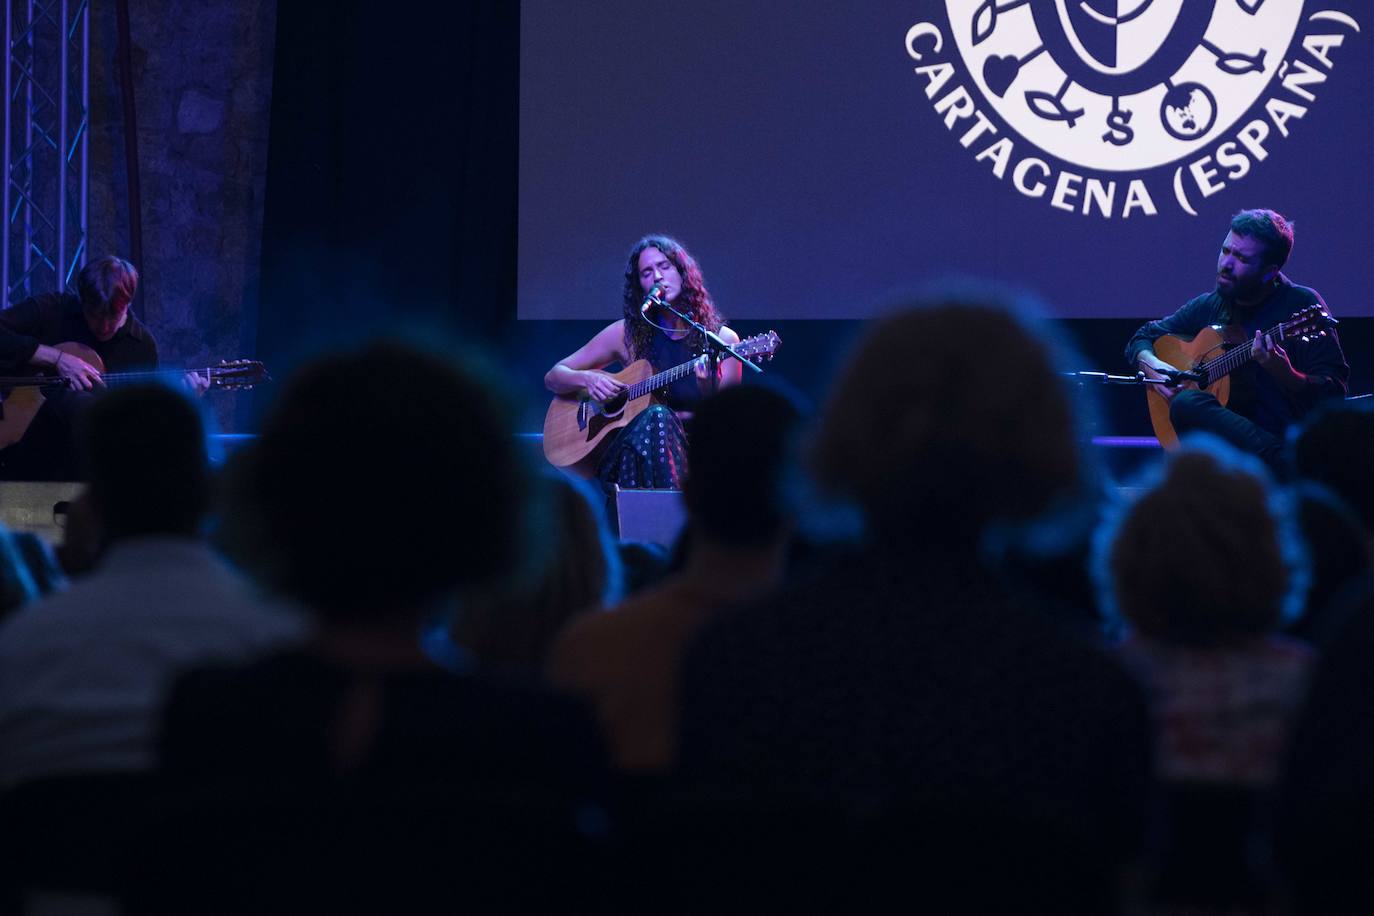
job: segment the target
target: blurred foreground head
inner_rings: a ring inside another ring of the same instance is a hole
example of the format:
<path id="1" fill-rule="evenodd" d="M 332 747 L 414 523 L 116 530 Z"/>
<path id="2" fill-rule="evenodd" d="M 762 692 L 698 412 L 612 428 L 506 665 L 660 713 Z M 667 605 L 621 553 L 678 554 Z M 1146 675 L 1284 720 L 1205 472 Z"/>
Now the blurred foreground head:
<path id="1" fill-rule="evenodd" d="M 151 383 L 130 386 L 99 394 L 84 417 L 82 461 L 89 484 L 89 499 L 104 541 L 143 535 L 196 535 L 209 506 L 210 478 L 205 429 L 200 407 L 185 391 L 171 385 Z"/>
<path id="2" fill-rule="evenodd" d="M 1359 517 L 1370 534 L 1374 535 L 1374 478 L 1365 462 L 1374 451 L 1374 399 L 1327 402 L 1314 411 L 1299 430 L 1292 445 L 1294 466 L 1299 477 L 1325 486 L 1346 502 Z"/>
<path id="3" fill-rule="evenodd" d="M 485 380 L 491 372 L 400 343 L 376 343 L 359 350 L 326 356 L 305 367 L 287 384 L 236 474 L 236 511 L 247 512 L 247 522 L 237 522 L 232 537 L 252 539 L 241 548 L 268 585 L 310 606 L 323 618 L 367 617 L 385 610 L 419 609 L 453 591 L 481 588 L 509 574 L 521 553 L 528 483 L 503 411 Z"/>
<path id="4" fill-rule="evenodd" d="M 765 385 L 730 386 L 706 399 L 694 412 L 689 450 L 689 468 L 683 495 L 695 533 L 716 544 L 744 547 L 763 547 L 775 542 L 790 526 L 790 514 L 783 493 L 793 437 L 801 421 L 801 411 L 791 398 Z"/>
<path id="5" fill-rule="evenodd" d="M 1017 315 L 1012 304 L 988 295 L 940 298 L 921 302 L 873 323 L 857 345 L 824 407 L 811 461 L 819 483 L 838 495 L 854 499 L 865 514 L 874 537 L 971 542 L 993 521 L 1029 519 L 1077 490 L 1083 470 L 1074 411 L 1056 366 L 1056 352 L 1045 332 Z"/>
<path id="6" fill-rule="evenodd" d="M 1267 470 L 1254 457 L 1245 455 L 1210 437 L 1196 436 L 1184 441 L 1184 450 L 1170 457 L 1162 477 L 1119 516 L 1106 522 L 1098 545 L 1097 573 L 1104 588 L 1104 608 L 1121 616 L 1140 634 L 1168 644 L 1216 649 L 1244 642 L 1277 629 L 1285 614 L 1297 614 L 1308 577 L 1286 504 L 1273 489 Z"/>
<path id="7" fill-rule="evenodd" d="M 532 553 L 527 575 L 481 600 L 464 601 L 454 616 L 451 631 L 454 642 L 469 652 L 480 666 L 517 672 L 543 669 L 549 647 L 566 623 L 576 615 L 613 603 L 621 594 L 622 577 L 617 548 L 604 513 L 604 494 L 587 482 L 551 470 L 540 477 L 549 502 L 546 523 L 541 529 L 539 551 Z"/>

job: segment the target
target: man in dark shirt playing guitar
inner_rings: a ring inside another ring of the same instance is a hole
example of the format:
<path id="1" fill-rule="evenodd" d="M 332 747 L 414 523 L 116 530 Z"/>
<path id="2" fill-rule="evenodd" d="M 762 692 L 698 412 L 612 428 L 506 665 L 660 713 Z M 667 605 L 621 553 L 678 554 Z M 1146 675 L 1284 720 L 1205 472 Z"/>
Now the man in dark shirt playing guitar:
<path id="1" fill-rule="evenodd" d="M 1322 297 L 1314 290 L 1292 283 L 1282 272 L 1293 245 L 1293 227 L 1286 218 L 1270 209 L 1243 210 L 1233 217 L 1218 259 L 1215 289 L 1188 301 L 1171 316 L 1144 324 L 1126 346 L 1126 360 L 1151 380 L 1173 379 L 1174 385 L 1150 385 L 1152 422 L 1162 443 L 1172 447 L 1180 433 L 1207 431 L 1279 468 L 1286 430 L 1322 400 L 1346 395 L 1349 369 Z M 1179 370 L 1201 376 L 1201 380 L 1179 376 Z"/>
<path id="2" fill-rule="evenodd" d="M 11 377 L 34 376 L 38 370 L 65 380 L 67 389 L 50 390 L 35 401 L 30 388 L 3 392 L 5 410 L 0 420 L 0 477 L 11 479 L 73 479 L 76 469 L 71 467 L 69 443 L 74 415 L 81 402 L 80 394 L 104 385 L 103 373 L 157 369 L 159 360 L 156 339 L 128 308 L 138 288 L 139 272 L 128 262 L 112 255 L 88 262 L 77 276 L 77 293 L 50 293 L 32 297 L 0 312 L 0 375 Z M 209 378 L 188 372 L 185 384 L 199 395 L 209 386 Z"/>

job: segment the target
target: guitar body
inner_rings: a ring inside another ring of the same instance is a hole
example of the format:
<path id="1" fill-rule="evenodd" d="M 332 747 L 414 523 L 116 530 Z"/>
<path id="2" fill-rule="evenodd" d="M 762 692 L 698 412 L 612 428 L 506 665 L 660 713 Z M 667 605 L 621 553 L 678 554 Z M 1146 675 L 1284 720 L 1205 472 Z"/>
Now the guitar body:
<path id="1" fill-rule="evenodd" d="M 615 430 L 622 429 L 653 403 L 650 395 L 706 365 L 707 356 L 700 356 L 670 369 L 655 373 L 649 360 L 637 360 L 611 376 L 627 386 L 617 397 L 603 404 L 586 397 L 585 392 L 555 396 L 544 419 L 543 447 L 546 458 L 554 466 L 586 478 L 594 477 L 605 443 Z M 730 357 L 753 363 L 772 358 L 781 341 L 776 332 L 770 331 L 744 339 L 730 348 Z"/>
<path id="2" fill-rule="evenodd" d="M 554 466 L 585 478 L 593 478 L 605 443 L 615 430 L 622 429 L 654 402 L 648 396 L 630 400 L 624 393 L 603 405 L 580 393 L 557 396 L 552 400 L 544 421 L 543 446 L 545 457 Z M 652 365 L 646 360 L 638 360 L 611 376 L 628 386 L 644 381 L 653 374 Z"/>
<path id="3" fill-rule="evenodd" d="M 1232 346 L 1247 343 L 1250 338 L 1241 330 L 1233 326 L 1211 326 L 1204 329 L 1191 339 L 1166 334 L 1156 340 L 1153 348 L 1156 356 L 1177 369 L 1190 371 L 1219 356 Z M 1179 438 L 1170 421 L 1169 415 L 1170 401 L 1151 385 L 1146 388 L 1147 401 L 1152 425 L 1158 440 L 1164 448 L 1172 450 L 1178 448 Z M 1225 375 L 1208 385 L 1204 390 L 1214 395 L 1224 406 L 1229 400 L 1229 375 Z"/>
<path id="4" fill-rule="evenodd" d="M 41 388 L 34 385 L 13 387 L 7 392 L 0 392 L 0 448 L 9 447 L 22 439 L 46 399 Z M 94 350 L 83 344 L 75 342 L 63 342 L 54 348 L 85 361 L 104 373 L 105 367 L 100 357 Z"/>

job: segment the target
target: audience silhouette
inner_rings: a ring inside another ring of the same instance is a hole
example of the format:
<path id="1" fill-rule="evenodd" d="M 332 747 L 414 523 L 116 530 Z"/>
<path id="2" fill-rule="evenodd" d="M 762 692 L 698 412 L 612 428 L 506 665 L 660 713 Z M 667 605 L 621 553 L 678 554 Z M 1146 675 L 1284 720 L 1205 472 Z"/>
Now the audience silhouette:
<path id="1" fill-rule="evenodd" d="M 200 410 L 185 394 L 166 385 L 121 388 L 96 399 L 85 417 L 82 454 L 89 481 L 87 500 L 98 546 L 95 570 L 69 587 L 23 610 L 0 626 L 0 782 L 63 773 L 149 769 L 154 763 L 156 725 L 170 679 L 191 667 L 218 658 L 245 658 L 300 637 L 302 622 L 264 604 L 205 544 L 199 533 L 210 499 L 210 471 Z"/>
<path id="2" fill-rule="evenodd" d="M 550 522 L 538 545 L 539 561 L 529 577 L 492 595 L 463 602 L 454 612 L 450 633 L 453 643 L 479 667 L 539 678 L 551 646 L 563 626 L 576 615 L 615 600 L 622 592 L 621 559 L 603 510 L 604 498 L 586 483 L 552 471 L 542 479 L 550 494 Z"/>
<path id="3" fill-rule="evenodd" d="M 304 646 L 239 667 L 206 668 L 181 679 L 168 703 L 162 757 L 171 785 L 200 794 L 213 790 L 209 832 L 203 803 L 196 824 L 179 825 L 226 855 L 244 854 L 295 899 L 320 903 L 322 888 L 345 899 L 330 902 L 355 907 L 354 893 L 435 895 L 457 861 L 470 901 L 497 894 L 514 906 L 543 907 L 559 885 L 515 880 L 528 855 L 562 855 L 576 863 L 583 807 L 601 796 L 605 756 L 594 720 L 581 704 L 536 684 L 444 669 L 421 649 L 424 623 L 462 601 L 477 600 L 526 569 L 539 492 L 519 455 L 501 403 L 487 383 L 493 371 L 471 358 L 460 364 L 400 343 L 379 343 L 312 362 L 288 383 L 233 478 L 232 507 L 247 516 L 231 525 L 238 538 L 257 536 L 243 551 L 266 584 L 309 609 L 316 631 Z M 206 876 L 206 852 L 172 857 L 185 881 Z M 234 904 L 250 909 L 262 902 L 262 889 L 249 884 Z"/>
<path id="4" fill-rule="evenodd" d="M 950 298 L 922 304 L 874 323 L 841 372 L 825 406 L 811 454 L 819 483 L 859 504 L 869 532 L 859 551 L 785 585 L 776 595 L 719 617 L 705 629 L 684 664 L 679 765 L 684 777 L 716 797 L 797 799 L 859 811 L 903 812 L 886 835 L 886 863 L 923 860 L 919 881 L 924 893 L 960 890 L 971 909 L 1013 905 L 1008 885 L 976 881 L 990 856 L 1010 875 L 1018 907 L 1029 912 L 1056 899 L 1059 911 L 1101 912 L 1117 891 L 1106 877 L 1133 859 L 1142 840 L 1149 761 L 1147 718 L 1141 692 L 1111 659 L 1067 634 L 1034 600 L 1007 589 L 979 549 L 990 524 L 1027 519 L 1076 494 L 1084 479 L 1074 414 L 1045 334 L 1017 316 L 1018 304 Z M 969 341 L 997 375 L 965 371 Z M 1052 888 L 1070 880 L 1080 888 L 1071 904 Z M 823 848 L 838 855 L 845 845 L 836 833 Z"/>
<path id="5" fill-rule="evenodd" d="M 267 584 L 308 608 L 317 629 L 307 646 L 242 668 L 202 671 L 181 682 L 169 706 L 165 742 L 166 765 L 174 775 L 198 779 L 255 780 L 289 789 L 325 782 L 394 785 L 413 791 L 438 784 L 584 788 L 597 770 L 600 746 L 591 721 L 578 705 L 532 687 L 444 671 L 422 651 L 419 635 L 427 617 L 464 597 L 480 596 L 522 570 L 528 546 L 532 488 L 498 401 L 482 380 L 483 367 L 457 364 L 402 344 L 374 344 L 361 351 L 326 357 L 303 369 L 283 392 L 253 448 L 242 453 L 231 505 L 254 521 L 235 527 L 256 532 L 260 543 L 249 551 Z"/>
<path id="6" fill-rule="evenodd" d="M 681 656 L 695 633 L 719 608 L 764 594 L 781 580 L 791 526 L 791 514 L 782 501 L 789 446 L 801 414 L 784 395 L 763 386 L 730 387 L 703 402 L 694 413 L 689 450 L 689 471 L 682 491 L 688 514 L 685 568 L 607 612 L 590 614 L 572 622 L 553 649 L 549 672 L 552 681 L 588 697 L 596 706 L 619 767 L 628 770 L 665 770 L 671 766 L 676 751 L 677 689 Z"/>
<path id="7" fill-rule="evenodd" d="M 1231 908 L 1226 912 L 1264 912 L 1270 894 L 1268 836 L 1262 831 L 1268 800 L 1314 654 L 1305 644 L 1278 634 L 1284 620 L 1300 612 L 1307 576 L 1288 497 L 1273 490 L 1266 467 L 1209 436 L 1184 439 L 1185 450 L 1170 459 L 1160 479 L 1104 527 L 1099 545 L 1105 604 L 1126 621 L 1127 635 L 1118 653 L 1146 689 L 1154 725 L 1156 773 L 1162 797 L 1148 892 L 1157 905 Z"/>
<path id="8" fill-rule="evenodd" d="M 445 899 L 480 909 L 812 909 L 924 904 L 944 912 L 1112 913 L 1125 907 L 1260 910 L 1273 902 L 1272 835 L 1304 911 L 1329 912 L 1364 887 L 1361 836 L 1374 810 L 1374 580 L 1369 576 L 1374 493 L 1357 457 L 1374 432 L 1370 409 L 1334 404 L 1312 418 L 1291 445 L 1300 483 L 1280 492 L 1260 465 L 1217 444 L 1189 441 L 1130 502 L 1107 504 L 1061 369 L 1074 361 L 1025 302 L 991 289 L 924 298 L 871 323 L 837 377 L 813 430 L 791 399 L 764 383 L 731 387 L 698 404 L 691 426 L 685 533 L 666 578 L 649 552 L 628 578 L 598 498 L 579 482 L 526 467 L 492 366 L 392 340 L 325 355 L 296 372 L 275 396 L 257 437 L 213 480 L 198 406 L 174 388 L 141 385 L 97 398 L 81 440 L 91 485 L 72 508 L 66 586 L 41 542 L 0 536 L 0 737 L 0 912 L 35 884 L 112 894 L 132 910 L 407 909 Z M 819 492 L 863 520 L 857 541 L 799 551 L 794 529 Z M 217 492 L 215 548 L 202 536 Z M 1279 629 L 1317 640 L 1323 655 Z"/>

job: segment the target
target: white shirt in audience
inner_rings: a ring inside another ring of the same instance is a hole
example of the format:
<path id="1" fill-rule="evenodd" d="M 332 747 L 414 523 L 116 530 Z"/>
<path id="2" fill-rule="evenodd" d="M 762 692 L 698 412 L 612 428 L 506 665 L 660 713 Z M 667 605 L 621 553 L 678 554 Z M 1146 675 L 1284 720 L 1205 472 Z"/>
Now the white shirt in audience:
<path id="1" fill-rule="evenodd" d="M 187 537 L 131 537 L 112 546 L 96 570 L 67 589 L 21 610 L 0 627 L 0 786 L 33 777 L 75 772 L 146 769 L 154 764 L 156 731 L 164 694 L 176 674 L 213 659 L 246 659 L 303 638 L 305 622 L 256 595 L 204 543 Z"/>

